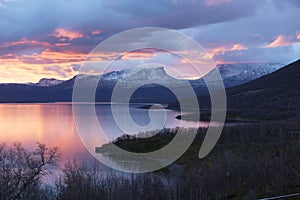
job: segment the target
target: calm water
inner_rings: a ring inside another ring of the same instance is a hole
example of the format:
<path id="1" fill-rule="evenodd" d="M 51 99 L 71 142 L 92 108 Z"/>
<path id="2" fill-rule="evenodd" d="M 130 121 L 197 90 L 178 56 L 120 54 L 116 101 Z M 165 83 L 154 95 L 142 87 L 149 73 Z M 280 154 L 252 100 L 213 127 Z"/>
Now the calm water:
<path id="1" fill-rule="evenodd" d="M 62 154 L 62 162 L 71 159 L 76 158 L 77 161 L 84 161 L 91 158 L 91 157 L 82 144 L 77 133 L 77 132 L 72 111 L 72 105 L 70 104 L 54 103 L 56 104 L 0 104 L 0 142 L 4 142 L 10 144 L 16 141 L 20 142 L 26 147 L 31 149 L 35 148 L 36 142 L 40 142 L 45 144 L 48 146 L 54 146 L 59 147 Z M 111 110 L 111 104 L 99 104 L 95 106 L 99 122 L 108 139 L 113 139 L 123 134 L 114 121 Z M 138 104 L 131 104 L 129 110 L 133 119 L 138 125 L 146 127 L 142 130 L 151 130 L 161 128 L 162 121 L 153 121 L 153 126 L 147 128 L 150 121 L 148 110 L 137 108 Z M 168 110 L 166 112 L 166 120 L 163 127 L 171 128 L 179 126 L 186 127 L 192 127 L 207 126 L 207 123 L 191 122 L 180 121 L 174 118 L 180 113 L 179 112 Z M 100 138 L 95 138 L 90 142 L 99 146 L 104 143 Z M 86 127 L 88 132 L 94 129 L 94 125 L 90 124 L 87 116 L 87 122 Z M 163 110 L 154 110 L 154 117 L 162 114 Z M 122 104 L 118 104 L 118 109 L 122 115 L 122 109 L 126 108 Z M 81 105 L 84 106 L 94 106 L 92 105 Z M 134 130 L 132 134 L 136 134 Z"/>

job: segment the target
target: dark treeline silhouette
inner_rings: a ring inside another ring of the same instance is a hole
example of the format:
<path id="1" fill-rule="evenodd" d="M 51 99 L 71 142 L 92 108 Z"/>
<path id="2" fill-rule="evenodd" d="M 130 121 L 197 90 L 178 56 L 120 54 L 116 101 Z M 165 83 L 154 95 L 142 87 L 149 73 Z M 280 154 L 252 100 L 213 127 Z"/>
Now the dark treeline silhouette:
<path id="1" fill-rule="evenodd" d="M 195 140 L 187 152 L 171 166 L 155 172 L 143 174 L 136 174 L 124 173 L 105 169 L 97 162 L 85 164 L 76 162 L 68 162 L 65 166 L 60 177 L 52 188 L 43 187 L 39 178 L 45 174 L 40 172 L 33 184 L 22 192 L 22 196 L 16 196 L 22 187 L 13 187 L 13 192 L 7 192 L 5 181 L 10 180 L 15 184 L 18 179 L 13 173 L 7 174 L 8 180 L 2 175 L 8 166 L 1 169 L 1 199 L 55 199 L 59 200 L 94 199 L 190 199 L 252 199 L 300 192 L 300 161 L 299 157 L 300 149 L 300 125 L 292 122 L 272 122 L 226 126 L 217 145 L 207 157 L 200 160 L 197 155 L 206 132 L 206 128 L 199 128 L 198 133 Z M 141 138 L 129 137 L 121 137 L 113 142 L 125 149 L 137 152 L 147 152 L 159 147 L 172 139 L 176 133 L 177 129 L 166 129 L 154 137 L 149 139 L 150 143 L 158 142 L 155 147 L 147 144 L 146 140 L 138 142 Z M 47 161 L 42 163 L 52 164 L 54 160 L 49 159 L 55 151 L 46 149 L 40 151 L 40 145 L 36 152 L 47 152 Z M 18 155 L 17 147 L 13 147 L 14 150 L 5 149 L 14 152 L 13 154 Z M 28 168 L 28 165 L 10 165 L 17 167 Z M 44 157 L 39 154 L 29 154 L 33 156 Z M 1 156 L 10 154 L 0 152 Z M 36 159 L 39 163 L 44 159 Z M 1 159 L 1 167 L 3 163 Z"/>

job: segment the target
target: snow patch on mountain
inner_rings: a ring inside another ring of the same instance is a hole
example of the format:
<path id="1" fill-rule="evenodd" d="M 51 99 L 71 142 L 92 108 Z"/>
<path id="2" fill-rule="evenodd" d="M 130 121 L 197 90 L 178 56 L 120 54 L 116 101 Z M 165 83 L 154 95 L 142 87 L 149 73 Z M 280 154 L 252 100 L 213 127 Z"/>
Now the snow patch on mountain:
<path id="1" fill-rule="evenodd" d="M 87 75 L 81 74 L 76 76 L 76 80 L 79 85 L 83 87 L 91 85 L 97 85 L 102 88 L 114 88 L 117 83 L 120 82 L 120 86 L 124 88 L 152 87 L 155 85 L 163 85 L 168 87 L 175 86 L 182 86 L 186 80 L 179 80 L 172 77 L 168 75 L 165 71 L 163 67 L 155 67 L 157 68 L 149 67 L 139 67 L 137 68 L 131 68 L 118 71 L 114 71 L 110 72 L 100 75 Z M 148 83 L 144 85 L 143 83 Z"/>
<path id="2" fill-rule="evenodd" d="M 53 78 L 47 79 L 49 78 L 42 78 L 44 79 L 40 79 L 40 81 L 33 85 L 44 87 L 46 87 L 58 85 L 64 82 L 63 80 L 58 80 Z"/>
<path id="3" fill-rule="evenodd" d="M 284 64 L 276 63 L 264 63 L 260 64 L 254 63 L 247 63 L 245 64 L 232 64 L 220 65 L 218 66 L 218 70 L 219 70 L 223 79 L 225 86 L 228 87 L 237 85 L 245 83 L 254 80 L 263 76 L 269 74 L 278 70 L 284 66 Z"/>

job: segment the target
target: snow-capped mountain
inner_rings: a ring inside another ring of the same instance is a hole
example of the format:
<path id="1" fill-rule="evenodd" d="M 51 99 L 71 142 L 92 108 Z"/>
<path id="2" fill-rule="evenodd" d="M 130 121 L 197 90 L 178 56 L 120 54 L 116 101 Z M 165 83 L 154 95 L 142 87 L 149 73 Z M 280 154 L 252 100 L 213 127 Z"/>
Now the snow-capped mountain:
<path id="1" fill-rule="evenodd" d="M 242 84 L 256 79 L 273 72 L 276 71 L 284 66 L 283 64 L 273 63 L 264 64 L 250 63 L 243 63 L 241 64 L 226 64 L 218 65 L 216 68 L 206 75 L 208 83 L 207 83 L 203 81 L 205 80 L 201 79 L 190 81 L 193 87 L 203 87 L 208 84 L 216 84 L 215 81 L 214 76 L 209 76 L 218 70 L 221 76 L 223 81 L 226 88 Z"/>
<path id="2" fill-rule="evenodd" d="M 264 63 L 260 64 L 254 63 L 247 63 L 243 64 L 227 64 L 219 65 L 217 66 L 223 79 L 224 83 L 226 87 L 229 87 L 242 84 L 256 79 L 273 72 L 276 71 L 284 66 L 284 64 L 276 63 Z"/>
<path id="3" fill-rule="evenodd" d="M 42 79 L 34 85 L 46 87 L 49 86 L 63 85 L 67 88 L 72 88 L 72 87 L 76 78 L 82 87 L 92 85 L 97 85 L 102 88 L 105 87 L 109 88 L 113 88 L 118 81 L 122 81 L 122 87 L 127 88 L 136 87 L 136 84 L 139 84 L 147 80 L 150 82 L 168 86 L 178 86 L 178 87 L 183 85 L 183 80 L 179 80 L 172 77 L 168 75 L 165 71 L 163 67 L 151 68 L 144 67 L 146 68 L 133 68 L 116 71 L 109 72 L 102 75 L 92 75 L 80 74 L 76 76 L 68 81 L 64 81 L 55 79 Z M 212 71 L 219 70 L 220 73 L 226 87 L 229 87 L 245 83 L 263 76 L 273 72 L 283 67 L 283 64 L 272 63 L 264 64 L 260 64 L 247 63 L 243 64 L 225 64 L 219 65 Z M 204 81 L 201 79 L 189 81 L 194 87 L 205 85 Z M 150 87 L 154 85 L 149 84 L 143 87 Z M 61 84 L 65 82 L 69 84 Z"/>
<path id="4" fill-rule="evenodd" d="M 95 97 L 96 101 L 103 102 L 107 102 L 111 101 L 111 95 L 118 81 L 122 82 L 121 86 L 124 91 L 131 88 L 139 88 L 138 92 L 134 94 L 131 100 L 134 102 L 149 102 L 166 103 L 176 101 L 176 98 L 172 92 L 168 90 L 168 86 L 177 87 L 183 87 L 187 80 L 180 80 L 168 75 L 162 66 L 155 68 L 134 68 L 110 72 L 100 75 L 89 75 L 81 74 L 77 75 L 71 79 L 65 81 L 54 79 L 41 79 L 38 83 L 32 84 L 0 84 L 0 102 L 41 102 L 64 101 L 72 101 L 72 95 L 74 82 L 78 80 L 80 88 L 84 90 L 90 88 L 91 85 L 97 85 L 97 91 Z M 275 71 L 284 66 L 280 64 L 227 64 L 225 65 L 220 65 L 214 70 L 218 70 L 223 78 L 224 83 L 226 87 L 229 87 L 245 83 Z M 202 78 L 197 80 L 189 80 L 197 95 L 207 94 L 207 88 Z M 213 80 L 209 84 L 214 84 Z M 140 83 L 147 83 L 145 85 Z"/>
<path id="5" fill-rule="evenodd" d="M 58 85 L 64 82 L 63 80 L 60 80 L 52 78 L 48 79 L 49 78 L 42 78 L 44 79 L 40 79 L 39 82 L 31 84 L 32 85 L 40 86 L 42 87 L 46 87 Z"/>
<path id="6" fill-rule="evenodd" d="M 155 85 L 155 84 L 159 84 L 167 86 L 182 86 L 182 85 L 184 81 L 176 79 L 168 75 L 165 71 L 163 67 L 151 68 L 146 68 L 133 68 L 111 73 L 105 74 L 101 77 L 102 83 L 106 80 L 115 81 L 115 82 L 120 81 L 122 82 L 121 86 L 125 88 L 137 87 L 139 84 L 144 83 L 149 83 L 143 86 L 145 87 L 151 87 Z"/>
<path id="7" fill-rule="evenodd" d="M 176 79 L 168 75 L 165 71 L 163 67 L 151 68 L 132 68 L 119 71 L 114 71 L 106 73 L 102 75 L 85 75 L 81 74 L 76 76 L 76 80 L 81 87 L 92 85 L 97 85 L 98 83 L 98 88 L 114 88 L 118 81 L 122 83 L 119 85 L 123 88 L 135 88 L 140 86 L 147 87 L 152 87 L 155 85 L 159 84 L 167 86 L 181 86 L 184 81 Z M 149 84 L 144 85 L 141 83 L 145 83 L 146 80 Z"/>

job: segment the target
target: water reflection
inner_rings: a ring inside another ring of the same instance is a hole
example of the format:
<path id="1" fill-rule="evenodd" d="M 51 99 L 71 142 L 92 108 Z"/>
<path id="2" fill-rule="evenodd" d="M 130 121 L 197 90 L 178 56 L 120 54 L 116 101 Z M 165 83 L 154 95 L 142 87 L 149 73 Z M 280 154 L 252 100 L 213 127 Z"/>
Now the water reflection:
<path id="1" fill-rule="evenodd" d="M 81 143 L 76 131 L 74 120 L 72 113 L 72 104 L 55 103 L 53 104 L 0 104 L 0 142 L 4 142 L 8 144 L 17 141 L 21 142 L 26 147 L 31 149 L 35 147 L 36 142 L 44 143 L 48 146 L 55 146 L 59 147 L 63 155 L 64 160 L 75 158 L 80 161 L 81 161 L 91 158 Z M 111 111 L 110 104 L 96 104 L 96 111 L 99 123 L 109 139 L 113 139 L 123 134 L 114 122 Z M 168 110 L 165 127 L 171 128 L 179 126 L 180 122 L 182 127 L 189 127 L 208 126 L 208 123 L 188 122 L 176 120 L 175 118 L 179 113 L 175 111 Z M 136 108 L 138 104 L 132 104 L 130 108 L 130 112 L 134 121 L 138 124 L 144 126 L 148 124 L 150 119 L 149 120 L 148 110 Z M 95 137 L 91 143 L 100 145 L 104 142 Z M 87 116 L 87 132 L 92 132 L 93 127 L 88 124 L 88 120 L 89 116 Z M 119 110 L 123 109 L 123 105 L 119 104 Z M 156 110 L 157 114 L 162 111 Z M 84 106 L 94 106 L 92 105 L 81 105 Z"/>

